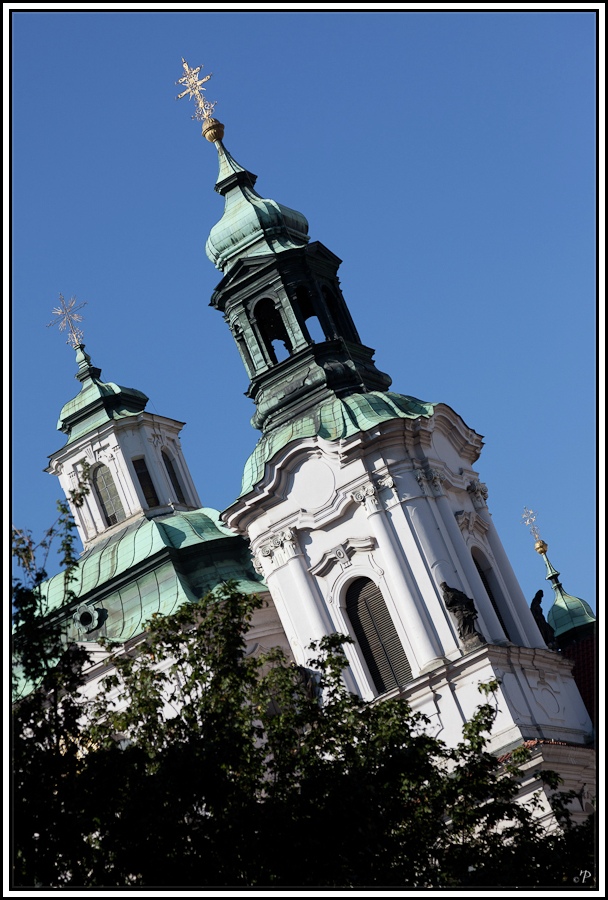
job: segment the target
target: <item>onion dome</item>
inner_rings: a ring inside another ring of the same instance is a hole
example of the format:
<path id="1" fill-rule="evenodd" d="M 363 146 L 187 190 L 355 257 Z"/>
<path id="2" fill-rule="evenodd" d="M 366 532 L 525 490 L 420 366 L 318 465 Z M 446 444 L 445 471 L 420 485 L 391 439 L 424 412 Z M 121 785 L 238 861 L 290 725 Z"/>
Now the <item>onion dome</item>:
<path id="1" fill-rule="evenodd" d="M 108 421 L 137 415 L 144 410 L 148 400 L 147 396 L 137 389 L 122 387 L 113 383 L 105 383 L 100 380 L 101 370 L 92 365 L 90 357 L 85 351 L 85 344 L 77 344 L 76 349 L 76 360 L 78 364 L 78 371 L 75 376 L 82 384 L 79 394 L 63 406 L 56 428 L 68 435 L 68 444 Z"/>
<path id="2" fill-rule="evenodd" d="M 258 177 L 240 166 L 222 144 L 224 129 L 223 125 L 210 117 L 204 125 L 203 133 L 207 139 L 215 144 L 219 160 L 219 173 L 215 188 L 226 199 L 223 217 L 211 230 L 206 246 L 207 255 L 217 268 L 224 272 L 240 258 L 270 254 L 305 246 L 309 241 L 307 220 L 303 214 L 271 199 L 262 198 L 253 188 Z"/>
<path id="3" fill-rule="evenodd" d="M 547 570 L 546 580 L 551 582 L 555 595 L 555 600 L 547 615 L 547 621 L 554 630 L 555 637 L 563 641 L 564 635 L 587 626 L 595 625 L 596 617 L 588 603 L 581 599 L 566 593 L 559 579 L 560 573 L 552 566 L 546 554 L 548 547 L 545 541 L 538 539 L 535 545 L 535 550 L 543 557 Z"/>

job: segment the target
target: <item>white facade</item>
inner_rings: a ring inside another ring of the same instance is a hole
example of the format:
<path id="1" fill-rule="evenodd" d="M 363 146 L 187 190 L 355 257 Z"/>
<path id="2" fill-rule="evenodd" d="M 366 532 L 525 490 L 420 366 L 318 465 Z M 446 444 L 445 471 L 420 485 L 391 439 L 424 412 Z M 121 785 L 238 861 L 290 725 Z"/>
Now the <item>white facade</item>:
<path id="1" fill-rule="evenodd" d="M 202 506 L 183 455 L 179 435 L 184 423 L 144 411 L 135 415 L 111 420 L 99 426 L 52 454 L 47 471 L 59 477 L 61 486 L 67 497 L 77 487 L 83 458 L 90 465 L 90 489 L 81 507 L 73 507 L 74 516 L 85 550 L 89 549 L 99 538 L 120 530 L 134 517 L 165 515 L 173 510 L 195 510 Z M 107 467 L 124 514 L 115 524 L 108 524 L 103 503 L 95 486 L 95 470 L 101 466 Z M 152 485 L 155 496 L 146 495 L 135 467 L 138 460 L 143 460 Z"/>
<path id="2" fill-rule="evenodd" d="M 267 464 L 263 480 L 224 513 L 225 522 L 250 539 L 256 567 L 264 575 L 297 663 L 307 664 L 310 643 L 333 631 L 356 637 L 344 603 L 348 587 L 359 578 L 369 579 L 379 588 L 411 668 L 412 681 L 381 696 L 401 696 L 430 717 L 432 730 L 452 745 L 460 739 L 462 727 L 482 701 L 477 685 L 497 679 L 501 682 L 497 697 L 500 712 L 494 727 L 491 749 L 497 752 L 531 739 L 566 741 L 582 745 L 589 740 L 593 727 L 571 674 L 571 663 L 547 649 L 502 547 L 486 504 L 487 491 L 472 468 L 483 442 L 449 407 L 439 404 L 430 418 L 393 419 L 347 439 L 330 442 L 314 436 L 290 443 Z M 443 581 L 474 599 L 478 615 L 477 627 L 487 642 L 471 649 L 459 636 L 457 623 L 444 605 L 440 585 Z M 351 666 L 346 674 L 348 687 L 370 701 L 379 695 L 358 642 L 344 647 Z M 493 597 L 492 601 L 480 574 L 481 570 Z"/>

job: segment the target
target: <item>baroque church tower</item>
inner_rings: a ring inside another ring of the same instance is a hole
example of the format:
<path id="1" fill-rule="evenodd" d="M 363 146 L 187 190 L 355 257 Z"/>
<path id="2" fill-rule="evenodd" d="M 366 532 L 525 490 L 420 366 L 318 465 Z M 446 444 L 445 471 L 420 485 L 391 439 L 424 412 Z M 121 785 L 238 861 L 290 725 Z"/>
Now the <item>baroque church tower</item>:
<path id="1" fill-rule="evenodd" d="M 348 688 L 368 700 L 400 698 L 428 716 L 433 734 L 454 745 L 480 702 L 479 685 L 497 680 L 498 711 L 489 748 L 504 757 L 523 742 L 534 750 L 522 797 L 539 789 L 533 771 L 548 767 L 561 773 L 565 788 L 580 790 L 582 816 L 594 786 L 593 727 L 565 654 L 548 648 L 518 584 L 489 513 L 487 489 L 476 470 L 483 439 L 446 404 L 429 403 L 390 390 L 391 378 L 376 367 L 373 352 L 361 339 L 340 288 L 338 256 L 318 241 L 310 242 L 305 215 L 257 193 L 256 176 L 237 163 L 223 144 L 224 129 L 201 93 L 197 72 L 184 62 L 183 93 L 195 99 L 205 138 L 214 144 L 220 161 L 216 190 L 224 199 L 224 212 L 207 239 L 207 254 L 223 275 L 210 300 L 224 316 L 250 380 L 248 394 L 256 407 L 251 422 L 262 434 L 245 467 L 240 496 L 222 513 L 201 506 L 178 439 L 183 423 L 146 412 L 147 397 L 141 391 L 102 381 L 76 330 L 72 333 L 81 391 L 62 408 L 58 425 L 68 442 L 51 456 L 48 471 L 58 476 L 67 497 L 76 485 L 83 458 L 89 462 L 91 489 L 82 507 L 74 510 L 84 548 L 68 602 L 63 573 L 43 585 L 50 618 L 63 622 L 67 640 L 83 641 L 93 652 L 89 691 L 108 666 L 99 636 L 122 643 L 126 649 L 143 639 L 145 623 L 153 613 L 170 613 L 232 579 L 241 590 L 262 593 L 267 603 L 257 612 L 248 640 L 249 649 L 281 645 L 300 667 L 308 665 L 310 643 L 337 632 L 352 638 L 345 649 L 350 664 L 344 675 Z M 551 583 L 572 616 L 574 605 L 553 574 Z M 581 639 L 589 622 L 572 618 Z"/>
<path id="2" fill-rule="evenodd" d="M 430 717 L 435 732 L 452 744 L 479 703 L 478 684 L 497 679 L 499 710 L 490 748 L 503 754 L 525 741 L 537 746 L 536 763 L 558 768 L 572 785 L 593 783 L 592 725 L 573 678 L 570 664 L 546 646 L 502 546 L 487 505 L 488 491 L 475 468 L 484 442 L 448 405 L 428 403 L 390 390 L 391 378 L 375 366 L 372 349 L 363 344 L 341 291 L 337 272 L 341 261 L 319 241 L 310 242 L 305 215 L 255 192 L 256 177 L 236 161 L 223 144 L 224 126 L 212 116 L 213 107 L 201 94 L 196 72 L 184 62 L 186 93 L 196 100 L 203 134 L 217 149 L 220 172 L 214 189 L 224 198 L 224 214 L 211 231 L 205 252 L 223 275 L 211 298 L 211 305 L 224 315 L 250 380 L 248 395 L 256 404 L 251 424 L 262 434 L 245 466 L 241 494 L 221 516 L 226 525 L 249 541 L 256 569 L 265 579 L 296 662 L 306 665 L 310 643 L 336 631 L 350 636 L 346 685 L 368 700 L 399 696 Z M 569 773 L 555 758 L 566 743 L 573 748 Z"/>
<path id="3" fill-rule="evenodd" d="M 84 551 L 72 573 L 68 592 L 63 572 L 43 583 L 41 588 L 49 619 L 61 622 L 67 641 L 83 642 L 93 661 L 87 673 L 87 692 L 94 695 L 98 679 L 108 670 L 108 651 L 99 645 L 100 637 L 120 645 L 126 653 L 145 636 L 145 623 L 155 614 L 167 615 L 176 611 L 183 603 L 195 602 L 227 581 L 234 581 L 242 592 L 261 594 L 265 602 L 255 614 L 248 641 L 250 651 L 280 645 L 290 654 L 280 623 L 260 575 L 254 571 L 247 543 L 222 523 L 218 510 L 202 507 L 182 450 L 179 434 L 185 423 L 146 411 L 148 399 L 141 391 L 101 380 L 101 370 L 93 365 L 82 341 L 82 333 L 74 327 L 71 306 L 61 298 L 57 312 L 70 329 L 78 370 L 75 376 L 81 386 L 77 395 L 63 406 L 57 426 L 67 437 L 65 445 L 51 455 L 47 472 L 57 475 L 68 500 L 81 481 L 84 461 L 89 468 L 88 491 L 80 506 L 70 503 Z"/>

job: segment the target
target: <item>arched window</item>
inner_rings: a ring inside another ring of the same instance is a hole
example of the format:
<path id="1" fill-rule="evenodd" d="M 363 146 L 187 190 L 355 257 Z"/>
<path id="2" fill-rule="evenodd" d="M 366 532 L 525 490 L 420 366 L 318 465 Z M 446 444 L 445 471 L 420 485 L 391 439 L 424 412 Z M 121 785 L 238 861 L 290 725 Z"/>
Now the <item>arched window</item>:
<path id="1" fill-rule="evenodd" d="M 320 343 L 325 342 L 328 338 L 325 333 L 311 300 L 310 294 L 307 288 L 303 286 L 299 286 L 296 291 L 296 297 L 302 319 L 311 340 L 316 343 Z"/>
<path id="2" fill-rule="evenodd" d="M 321 289 L 327 308 L 336 329 L 336 337 L 340 335 L 348 340 L 358 340 L 358 336 L 351 322 L 349 322 L 341 305 L 335 293 L 328 286 L 323 285 Z"/>
<path id="3" fill-rule="evenodd" d="M 151 477 L 145 461 L 143 458 L 132 459 L 134 468 L 147 504 L 149 508 L 153 508 L 159 506 L 159 500 Z"/>
<path id="4" fill-rule="evenodd" d="M 94 491 L 104 518 L 105 524 L 109 526 L 121 522 L 126 518 L 123 507 L 111 474 L 107 466 L 101 464 L 94 469 L 91 479 Z"/>
<path id="5" fill-rule="evenodd" d="M 476 568 L 492 606 L 501 626 L 507 640 L 512 641 L 501 607 L 499 603 L 500 590 L 491 567 L 477 550 L 473 547 L 472 556 Z"/>
<path id="6" fill-rule="evenodd" d="M 184 494 L 177 476 L 173 462 L 167 453 L 163 449 L 162 454 L 163 461 L 168 475 L 176 495 L 175 499 L 180 503 L 185 504 L 185 499 Z"/>
<path id="7" fill-rule="evenodd" d="M 403 686 L 412 680 L 411 668 L 380 590 L 369 578 L 359 578 L 350 585 L 346 594 L 346 610 L 376 689 L 380 694 L 392 688 Z"/>
<path id="8" fill-rule="evenodd" d="M 292 343 L 289 337 L 279 311 L 270 298 L 265 298 L 255 305 L 254 313 L 259 332 L 271 362 L 276 364 L 288 357 L 292 349 Z"/>

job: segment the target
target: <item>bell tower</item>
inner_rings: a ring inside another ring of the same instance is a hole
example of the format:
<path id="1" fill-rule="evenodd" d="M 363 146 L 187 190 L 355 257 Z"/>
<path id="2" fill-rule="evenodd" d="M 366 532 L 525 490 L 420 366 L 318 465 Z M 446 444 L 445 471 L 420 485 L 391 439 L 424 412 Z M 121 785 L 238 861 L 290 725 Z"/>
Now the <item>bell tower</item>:
<path id="1" fill-rule="evenodd" d="M 203 127 L 203 135 L 217 147 L 220 174 L 214 189 L 225 198 L 224 215 L 211 231 L 206 248 L 207 255 L 225 275 L 212 295 L 211 305 L 222 312 L 234 338 L 250 380 L 248 394 L 257 406 L 251 423 L 266 434 L 330 397 L 342 397 L 355 392 L 385 391 L 392 380 L 374 366 L 373 351 L 361 341 L 341 291 L 337 273 L 341 260 L 319 242 L 309 243 L 308 223 L 302 214 L 272 200 L 262 198 L 254 189 L 257 177 L 239 165 L 223 145 L 224 126 L 210 117 Z"/>
<path id="2" fill-rule="evenodd" d="M 255 193 L 255 177 L 235 161 L 223 144 L 224 126 L 212 117 L 213 105 L 204 100 L 196 73 L 184 62 L 186 93 L 195 99 L 203 136 L 217 147 L 220 173 L 215 188 L 225 200 L 223 216 L 210 232 L 205 252 L 223 274 L 210 303 L 224 314 L 250 379 L 249 395 L 256 407 L 251 423 L 263 433 L 244 470 L 240 496 L 221 514 L 225 524 L 249 540 L 255 566 L 267 584 L 297 664 L 307 665 L 310 643 L 338 631 L 353 641 L 344 646 L 349 663 L 344 675 L 348 688 L 367 699 L 401 697 L 430 717 L 432 727 L 450 744 L 460 740 L 462 726 L 479 706 L 478 684 L 498 679 L 500 712 L 491 741 L 495 752 L 513 748 L 525 740 L 574 743 L 582 748 L 593 728 L 572 677 L 570 664 L 547 648 L 503 548 L 488 507 L 488 491 L 476 468 L 484 440 L 447 404 L 426 402 L 389 390 L 391 379 L 374 365 L 373 351 L 362 343 L 338 284 L 339 259 L 319 242 L 310 242 L 306 218 L 300 213 Z"/>
<path id="3" fill-rule="evenodd" d="M 75 377 L 80 384 L 78 395 L 63 405 L 57 426 L 67 437 L 66 444 L 50 456 L 46 471 L 58 476 L 66 497 L 77 486 L 83 461 L 89 463 L 89 491 L 81 506 L 73 510 L 79 534 L 86 551 L 103 537 L 110 536 L 141 517 L 150 519 L 175 512 L 199 509 L 201 503 L 184 457 L 179 436 L 185 423 L 146 411 L 148 397 L 141 391 L 101 380 L 101 369 L 94 366 L 83 342 L 82 332 L 73 325 L 82 318 L 75 313 L 74 298 L 66 304 L 61 294 L 59 305 L 54 311 L 60 324 L 68 325 L 78 368 Z"/>

